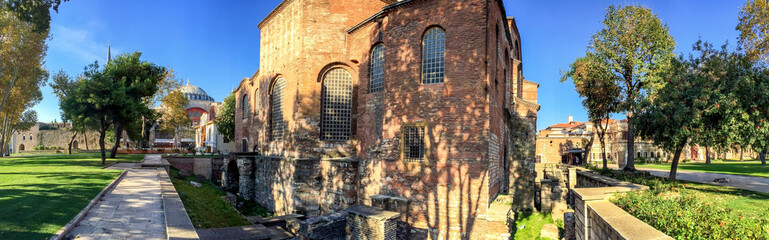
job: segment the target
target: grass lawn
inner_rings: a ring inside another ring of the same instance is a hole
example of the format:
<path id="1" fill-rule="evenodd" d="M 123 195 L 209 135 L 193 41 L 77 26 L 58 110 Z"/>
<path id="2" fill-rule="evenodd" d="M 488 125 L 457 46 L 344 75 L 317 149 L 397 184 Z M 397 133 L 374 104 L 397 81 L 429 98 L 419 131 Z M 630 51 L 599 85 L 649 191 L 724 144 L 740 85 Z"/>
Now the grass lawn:
<path id="1" fill-rule="evenodd" d="M 721 173 L 743 175 L 762 177 L 766 177 L 769 178 L 769 164 L 763 166 L 759 160 L 746 160 L 742 162 L 735 160 L 719 160 L 714 162 L 713 160 L 711 164 L 699 163 L 691 163 L 679 164 L 678 169 L 681 170 L 696 171 L 717 173 Z M 670 163 L 665 163 L 663 164 L 636 164 L 636 167 L 642 167 L 666 170 L 670 170 Z"/>
<path id="2" fill-rule="evenodd" d="M 70 155 L 60 154 L 0 158 L 0 239 L 43 239 L 51 236 L 67 223 L 89 203 L 91 199 L 121 173 L 117 170 L 107 170 L 101 169 L 99 155 L 92 153 Z M 118 155 L 117 161 L 140 161 L 144 155 Z M 116 161 L 108 159 L 107 163 Z"/>
<path id="3" fill-rule="evenodd" d="M 517 240 L 546 239 L 544 238 L 540 238 L 540 232 L 542 228 L 545 224 L 555 224 L 552 218 L 549 214 L 543 214 L 536 212 L 517 212 L 516 215 L 515 225 L 511 227 L 513 227 L 513 239 Z M 559 230 L 563 230 L 563 223 L 558 223 Z"/>
<path id="4" fill-rule="evenodd" d="M 176 177 L 179 171 L 175 168 L 171 168 L 171 179 L 184 204 L 194 226 L 199 229 L 229 227 L 249 225 L 252 224 L 245 219 L 227 202 L 220 197 L 227 194 L 209 181 L 199 181 L 203 186 L 198 188 L 191 185 L 189 181 L 197 181 L 195 177 L 188 177 L 184 179 L 179 179 Z"/>

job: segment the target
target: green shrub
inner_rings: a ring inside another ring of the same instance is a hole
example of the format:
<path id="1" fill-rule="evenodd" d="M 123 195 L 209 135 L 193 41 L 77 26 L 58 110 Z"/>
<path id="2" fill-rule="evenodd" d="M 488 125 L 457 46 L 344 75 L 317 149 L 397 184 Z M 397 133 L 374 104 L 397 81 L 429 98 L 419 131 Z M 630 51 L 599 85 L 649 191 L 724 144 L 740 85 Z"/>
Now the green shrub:
<path id="1" fill-rule="evenodd" d="M 717 203 L 712 202 L 697 196 L 696 192 L 686 189 L 676 189 L 663 193 L 655 193 L 659 191 L 648 191 L 632 192 L 620 195 L 611 201 L 632 215 L 668 235 L 677 239 L 769 239 L 769 215 L 762 217 L 746 217 L 735 212 L 731 209 L 719 207 Z"/>
<path id="2" fill-rule="evenodd" d="M 759 213 L 757 217 L 747 217 L 731 209 L 726 208 L 711 199 L 707 199 L 699 196 L 697 191 L 686 189 L 685 185 L 680 183 L 671 181 L 665 178 L 646 175 L 641 172 L 627 172 L 608 170 L 595 170 L 604 175 L 620 180 L 649 186 L 650 190 L 621 194 L 612 199 L 612 202 L 632 215 L 675 239 L 769 239 L 769 212 Z"/>

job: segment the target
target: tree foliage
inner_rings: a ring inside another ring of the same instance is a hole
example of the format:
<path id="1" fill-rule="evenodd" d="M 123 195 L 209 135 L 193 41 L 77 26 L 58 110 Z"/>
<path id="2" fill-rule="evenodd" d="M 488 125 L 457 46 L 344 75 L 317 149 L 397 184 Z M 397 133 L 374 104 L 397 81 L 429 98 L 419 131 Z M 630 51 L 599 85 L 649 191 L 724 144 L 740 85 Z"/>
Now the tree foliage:
<path id="1" fill-rule="evenodd" d="M 561 82 L 565 81 L 570 78 L 573 82 L 576 90 L 583 99 L 582 104 L 588 111 L 588 117 L 595 127 L 596 134 L 601 145 L 603 168 L 607 169 L 607 163 L 605 143 L 606 132 L 609 124 L 608 120 L 611 114 L 616 112 L 619 102 L 620 89 L 615 83 L 607 66 L 603 64 L 592 52 L 588 52 L 585 57 L 579 58 L 570 65 L 570 70 L 562 75 Z M 590 149 L 592 144 L 588 144 L 585 149 Z"/>
<path id="2" fill-rule="evenodd" d="M 691 55 L 687 58 L 679 57 L 666 74 L 666 85 L 658 90 L 654 98 L 648 98 L 643 101 L 636 129 L 642 136 L 654 140 L 657 145 L 675 153 L 669 178 L 674 180 L 681 151 L 686 144 L 699 144 L 723 149 L 737 145 L 742 147 L 751 146 L 757 149 L 765 149 L 769 132 L 768 114 L 769 110 L 769 75 L 763 70 L 757 68 L 746 54 L 739 52 L 729 52 L 724 44 L 719 51 L 711 44 L 698 41 L 693 47 L 693 52 L 698 55 Z"/>
<path id="3" fill-rule="evenodd" d="M 675 42 L 668 32 L 668 28 L 650 9 L 640 6 L 627 6 L 620 8 L 611 5 L 607 10 L 603 23 L 604 27 L 592 37 L 586 57 L 590 57 L 590 61 L 601 67 L 588 68 L 589 71 L 601 71 L 596 73 L 584 74 L 588 76 L 599 76 L 614 84 L 619 90 L 617 110 L 626 113 L 628 120 L 628 128 L 633 129 L 634 115 L 640 100 L 651 94 L 664 84 L 660 81 L 660 73 L 664 72 L 670 65 L 670 59 L 674 58 L 673 50 L 675 46 Z M 632 130 L 628 132 L 627 148 L 629 152 L 624 170 L 634 170 L 634 134 Z"/>
<path id="4" fill-rule="evenodd" d="M 161 110 L 160 125 L 163 130 L 175 133 L 174 134 L 174 141 L 176 142 L 180 136 L 179 135 L 179 129 L 185 126 L 188 126 L 192 123 L 186 111 L 186 106 L 188 105 L 189 101 L 180 90 L 174 90 L 162 98 L 161 103 Z"/>
<path id="5" fill-rule="evenodd" d="M 225 98 L 220 108 L 217 113 L 217 116 L 215 122 L 217 124 L 217 128 L 219 132 L 223 136 L 225 140 L 232 141 L 234 140 L 235 126 L 235 110 L 236 102 L 235 95 L 236 94 L 232 93 Z"/>
<path id="6" fill-rule="evenodd" d="M 27 22 L 33 26 L 33 30 L 38 33 L 49 32 L 51 17 L 49 9 L 53 9 L 56 13 L 61 3 L 70 0 L 2 0 L 2 6 L 14 13 L 17 19 Z"/>
<path id="7" fill-rule="evenodd" d="M 769 23 L 769 2 L 766 0 L 747 0 L 739 14 L 739 23 L 736 28 L 740 32 L 739 41 L 740 45 L 745 49 L 746 53 L 751 59 L 763 62 L 763 64 L 769 64 Z"/>
<path id="8" fill-rule="evenodd" d="M 142 100 L 154 94 L 157 90 L 157 84 L 163 76 L 165 69 L 152 63 L 140 60 L 141 53 L 136 52 L 129 54 L 119 55 L 102 68 L 96 63 L 87 66 L 85 71 L 75 84 L 76 86 L 66 94 L 60 103 L 60 107 L 64 115 L 71 121 L 93 121 L 100 135 L 99 142 L 103 164 L 106 159 L 104 141 L 108 131 L 114 126 L 122 126 L 114 132 L 122 134 L 123 127 L 129 127 L 136 120 L 136 116 L 143 116 L 152 110 Z M 116 134 L 115 140 L 116 144 L 120 141 L 120 135 Z"/>

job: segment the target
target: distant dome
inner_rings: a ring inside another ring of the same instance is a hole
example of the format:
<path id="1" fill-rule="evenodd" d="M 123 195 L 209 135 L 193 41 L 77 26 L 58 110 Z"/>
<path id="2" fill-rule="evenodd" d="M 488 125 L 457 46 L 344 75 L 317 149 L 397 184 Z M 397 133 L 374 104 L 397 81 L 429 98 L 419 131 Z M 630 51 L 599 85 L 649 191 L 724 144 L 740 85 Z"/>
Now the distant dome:
<path id="1" fill-rule="evenodd" d="M 209 101 L 214 101 L 214 99 L 207 94 L 204 90 L 197 86 L 191 85 L 188 82 L 187 85 L 180 86 L 178 89 L 179 90 L 190 100 Z"/>

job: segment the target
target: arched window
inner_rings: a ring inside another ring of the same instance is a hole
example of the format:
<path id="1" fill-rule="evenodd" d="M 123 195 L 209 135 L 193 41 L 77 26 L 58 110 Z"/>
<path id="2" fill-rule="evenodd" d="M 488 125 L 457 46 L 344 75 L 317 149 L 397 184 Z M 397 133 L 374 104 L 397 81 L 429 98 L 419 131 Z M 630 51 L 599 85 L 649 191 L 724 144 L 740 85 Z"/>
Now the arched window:
<path id="1" fill-rule="evenodd" d="M 286 85 L 286 81 L 284 78 L 280 78 L 276 80 L 272 87 L 271 99 L 271 126 L 270 124 L 271 132 L 271 139 L 278 141 L 283 140 L 284 131 L 285 125 L 283 118 L 283 105 L 282 107 L 284 91 Z"/>
<path id="2" fill-rule="evenodd" d="M 242 138 L 241 147 L 241 151 L 244 152 L 248 152 L 247 140 L 244 138 L 243 140 Z"/>
<path id="3" fill-rule="evenodd" d="M 377 44 L 372 50 L 371 55 L 371 59 L 370 64 L 371 68 L 370 81 L 370 92 L 377 92 L 383 90 L 384 68 L 384 62 L 385 46 L 382 44 Z"/>
<path id="4" fill-rule="evenodd" d="M 250 114 L 249 103 L 248 95 L 246 94 L 244 95 L 243 95 L 241 103 L 243 120 L 244 119 L 247 119 Z"/>
<path id="5" fill-rule="evenodd" d="M 351 133 L 352 86 L 352 77 L 347 71 L 341 68 L 334 68 L 326 73 L 323 77 L 321 120 L 321 138 L 324 140 L 349 140 Z"/>
<path id="6" fill-rule="evenodd" d="M 422 84 L 441 83 L 444 81 L 445 63 L 445 33 L 443 29 L 439 27 L 434 27 L 429 29 L 428 29 L 424 36 L 423 41 L 422 64 Z"/>
<path id="7" fill-rule="evenodd" d="M 23 140 L 26 140 L 26 135 L 23 135 Z"/>

